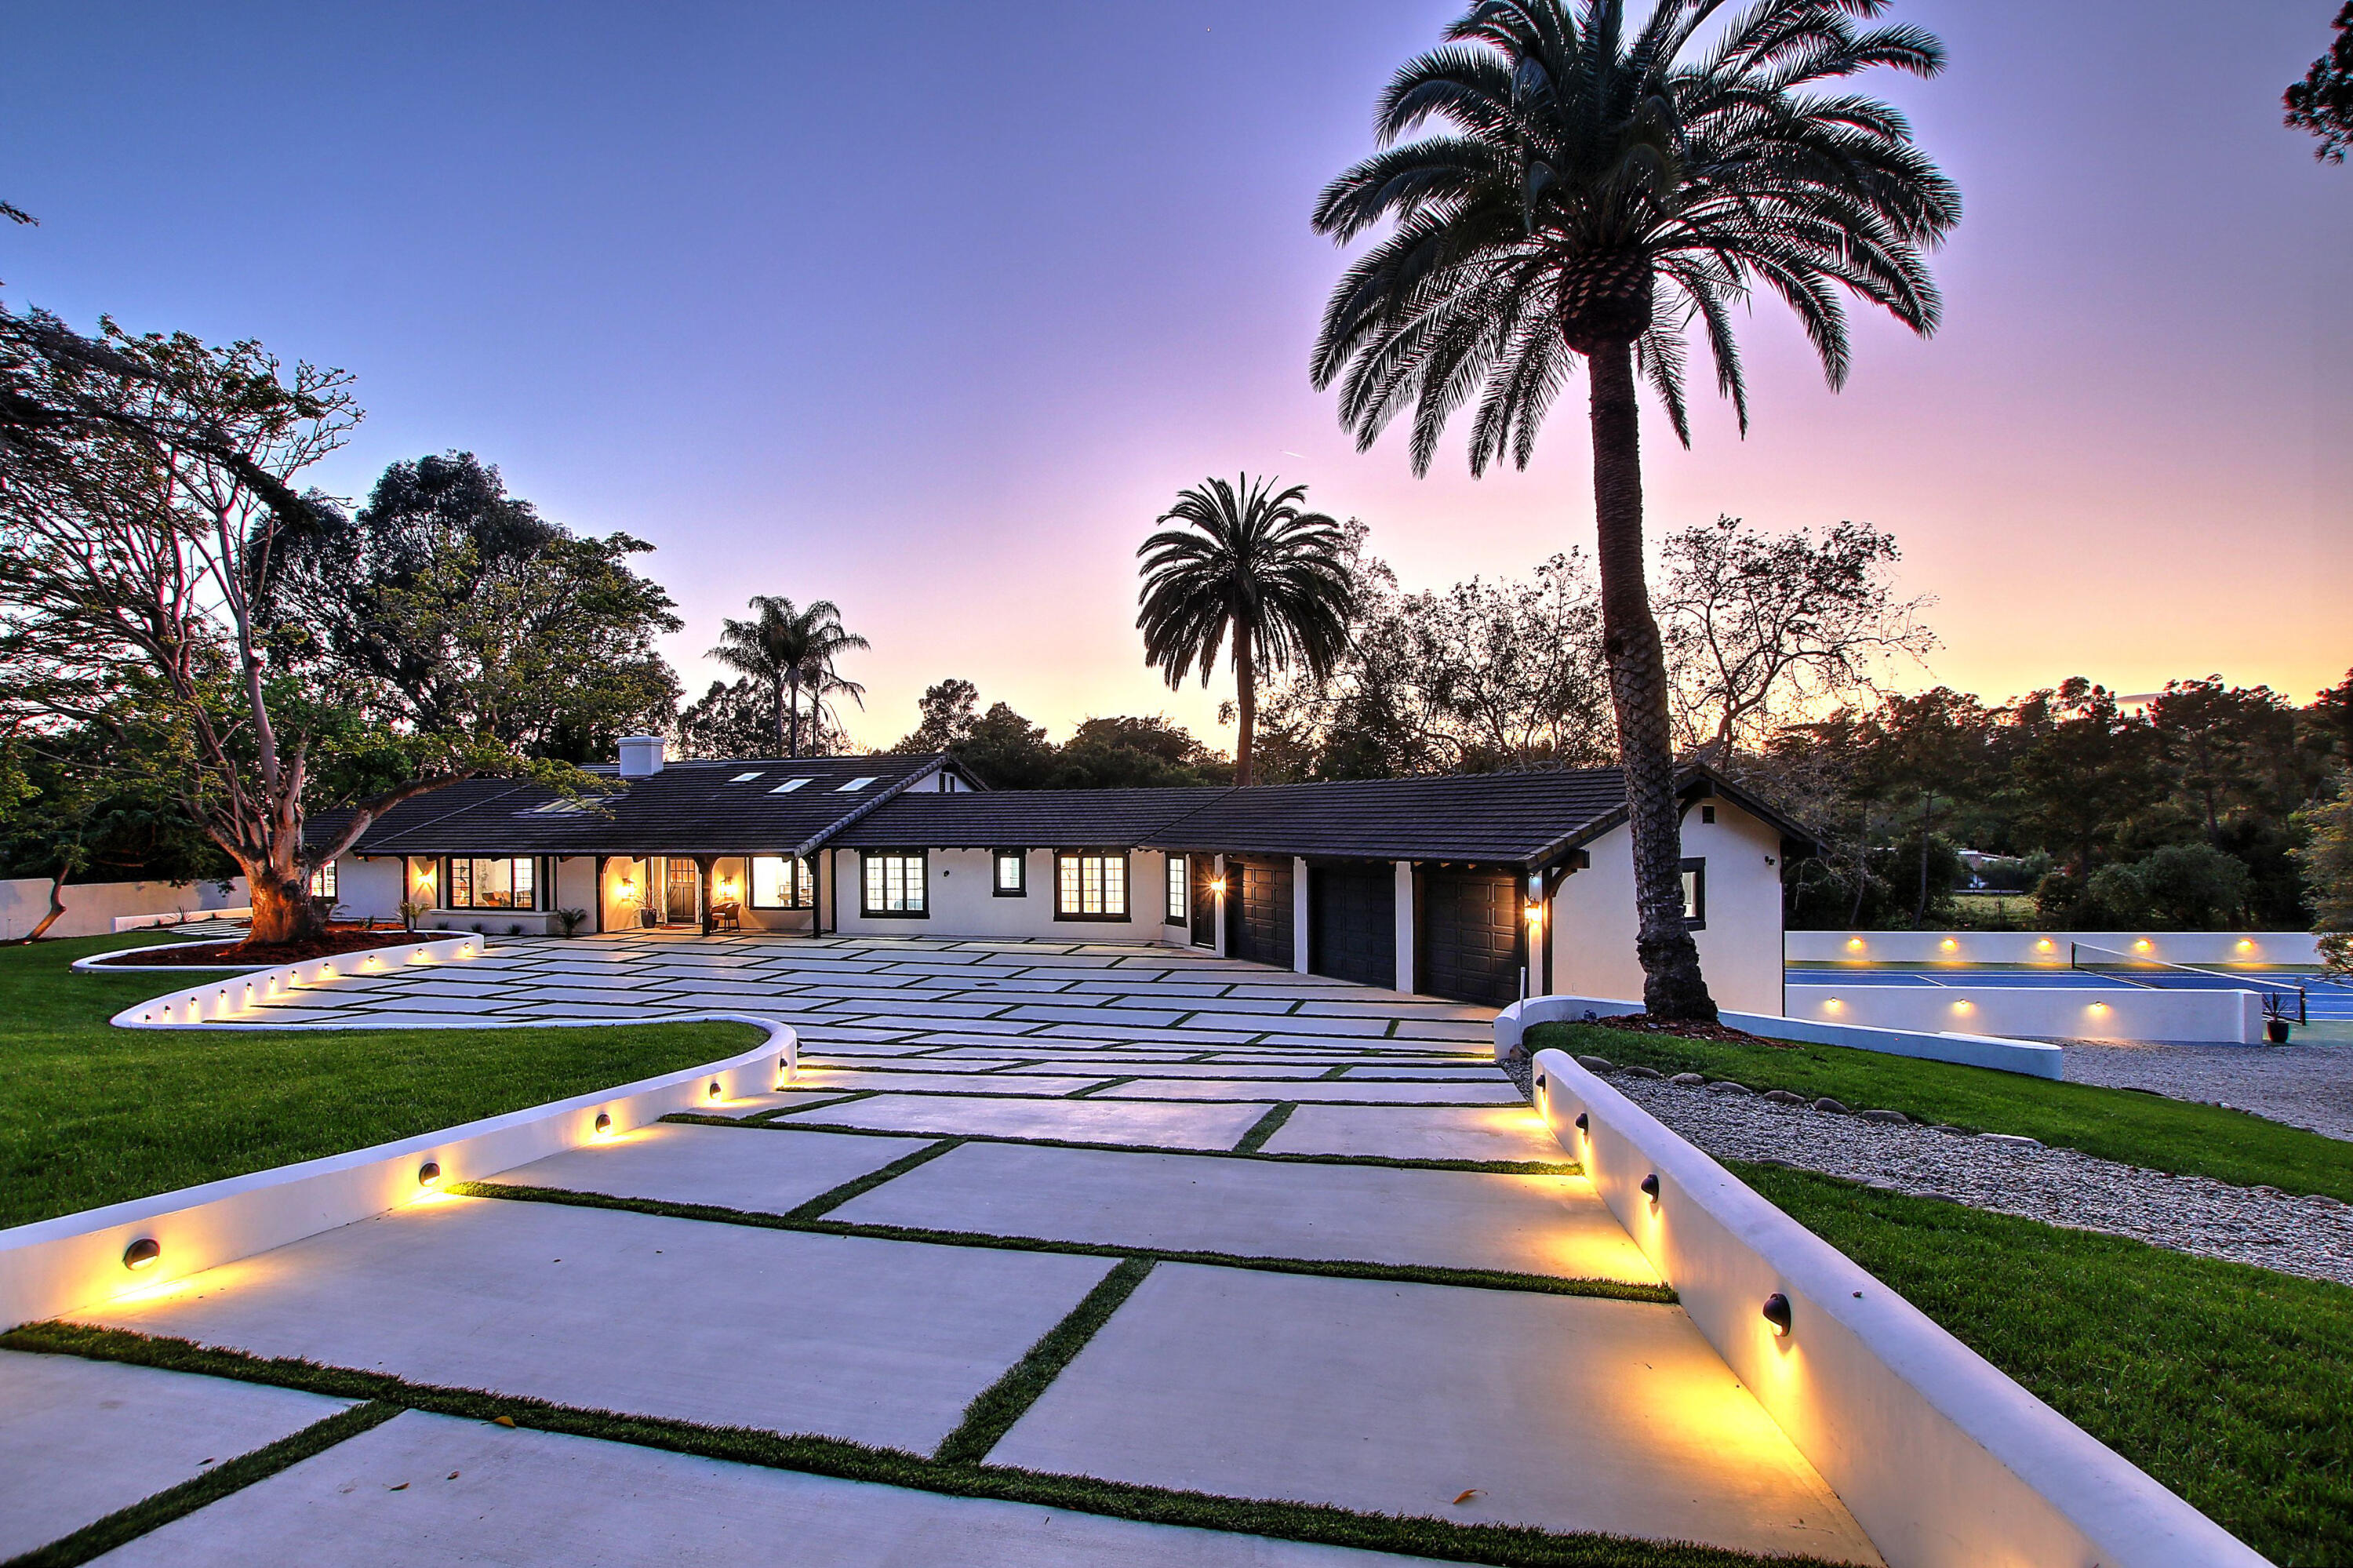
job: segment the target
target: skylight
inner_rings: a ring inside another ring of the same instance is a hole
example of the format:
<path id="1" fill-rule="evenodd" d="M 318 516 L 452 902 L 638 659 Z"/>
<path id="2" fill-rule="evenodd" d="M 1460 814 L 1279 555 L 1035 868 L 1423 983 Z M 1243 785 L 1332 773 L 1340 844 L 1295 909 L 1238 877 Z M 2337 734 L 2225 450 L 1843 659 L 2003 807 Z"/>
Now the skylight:
<path id="1" fill-rule="evenodd" d="M 836 792 L 858 792 L 877 781 L 877 777 L 871 776 L 855 778 L 838 787 Z"/>
<path id="2" fill-rule="evenodd" d="M 741 773 L 733 777 L 729 782 L 733 783 L 741 783 L 755 780 L 764 776 L 761 772 L 756 770 Z"/>
<path id="3" fill-rule="evenodd" d="M 807 777 L 789 778 L 782 783 L 773 788 L 769 792 L 781 794 L 792 792 L 810 783 L 812 779 Z"/>
<path id="4" fill-rule="evenodd" d="M 523 814 L 579 814 L 590 810 L 590 803 L 583 799 L 572 797 L 560 797 L 528 809 Z"/>

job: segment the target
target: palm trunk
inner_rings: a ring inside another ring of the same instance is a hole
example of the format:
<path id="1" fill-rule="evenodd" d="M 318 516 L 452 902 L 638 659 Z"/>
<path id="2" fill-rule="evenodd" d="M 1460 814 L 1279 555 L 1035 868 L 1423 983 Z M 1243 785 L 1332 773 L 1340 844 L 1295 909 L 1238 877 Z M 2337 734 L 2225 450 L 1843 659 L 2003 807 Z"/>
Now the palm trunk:
<path id="1" fill-rule="evenodd" d="M 1256 708 L 1255 673 L 1252 641 L 1247 629 L 1236 623 L 1235 660 L 1237 675 L 1238 740 L 1235 781 L 1238 788 L 1251 784 Z"/>
<path id="2" fill-rule="evenodd" d="M 1630 342 L 1599 344 L 1588 357 L 1599 568 L 1602 595 L 1604 642 L 1628 802 L 1638 915 L 1637 953 L 1645 975 L 1644 1000 L 1648 1013 L 1662 1020 L 1713 1022 L 1718 1014 L 1702 975 L 1696 945 L 1683 919 L 1680 837 L 1663 649 L 1647 594 L 1642 556 L 1642 508 L 1638 408 Z"/>
<path id="3" fill-rule="evenodd" d="M 798 705 L 799 682 L 796 677 L 791 683 L 790 720 L 790 735 L 787 748 L 787 757 L 797 759 L 800 734 L 800 716 Z"/>
<path id="4" fill-rule="evenodd" d="M 780 747 L 786 743 L 786 724 L 785 683 L 780 680 L 772 683 L 772 718 L 776 742 Z"/>

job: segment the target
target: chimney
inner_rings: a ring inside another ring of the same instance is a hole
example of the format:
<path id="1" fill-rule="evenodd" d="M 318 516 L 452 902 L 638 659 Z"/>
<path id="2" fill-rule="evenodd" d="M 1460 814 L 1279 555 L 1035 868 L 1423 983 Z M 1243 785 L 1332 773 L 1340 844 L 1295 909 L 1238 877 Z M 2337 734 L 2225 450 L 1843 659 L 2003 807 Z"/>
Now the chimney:
<path id="1" fill-rule="evenodd" d="M 648 736 L 631 736 L 619 740 L 619 776 L 624 779 L 637 779 L 648 777 L 661 771 L 665 763 L 665 742 L 661 737 Z"/>

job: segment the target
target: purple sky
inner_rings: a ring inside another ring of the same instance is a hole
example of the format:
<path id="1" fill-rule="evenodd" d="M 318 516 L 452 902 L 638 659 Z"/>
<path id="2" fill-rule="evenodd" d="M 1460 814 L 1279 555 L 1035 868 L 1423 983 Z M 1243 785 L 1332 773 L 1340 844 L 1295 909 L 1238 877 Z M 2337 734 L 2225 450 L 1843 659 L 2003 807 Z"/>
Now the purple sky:
<path id="1" fill-rule="evenodd" d="M 1377 87 L 1459 9 L 1438 0 L 898 5 L 0 5 L 14 69 L 0 111 L 0 196 L 43 220 L 0 235 L 10 302 L 234 339 L 354 370 L 370 419 L 321 482 L 356 494 L 389 460 L 462 446 L 501 466 L 512 488 L 575 528 L 638 534 L 690 622 L 670 651 L 696 688 L 717 620 L 754 591 L 835 599 L 876 649 L 849 667 L 872 692 L 853 734 L 883 744 L 908 729 L 923 684 L 960 674 L 1060 731 L 1087 714 L 1165 711 L 1208 734 L 1223 687 L 1169 694 L 1140 663 L 1132 551 L 1180 485 L 1244 468 L 1305 481 L 1322 509 L 1362 516 L 1409 588 L 1526 568 L 1591 533 L 1581 397 L 1566 397 L 1529 473 L 1469 481 L 1457 440 L 1419 482 L 1394 437 L 1360 457 L 1304 373 L 1317 313 L 1342 260 L 1305 221 L 1318 186 L 1365 151 Z M 2353 167 L 2323 168 L 2278 121 L 2277 94 L 2325 47 L 2333 0 L 1908 0 L 1896 13 L 1940 33 L 1954 62 L 1940 79 L 1880 79 L 1964 191 L 1968 217 L 1939 264 L 1949 319 L 1932 343 L 1868 322 L 1847 392 L 1828 394 L 1784 312 L 1761 303 L 1748 330 L 1753 434 L 1704 403 L 1693 453 L 1652 437 L 1647 469 L 1654 531 L 1734 513 L 1775 528 L 1856 517 L 1894 531 L 1905 547 L 1905 588 L 1939 597 L 1934 677 L 1995 697 L 2082 673 L 2130 692 L 2212 671 L 2306 697 L 2353 664 Z"/>

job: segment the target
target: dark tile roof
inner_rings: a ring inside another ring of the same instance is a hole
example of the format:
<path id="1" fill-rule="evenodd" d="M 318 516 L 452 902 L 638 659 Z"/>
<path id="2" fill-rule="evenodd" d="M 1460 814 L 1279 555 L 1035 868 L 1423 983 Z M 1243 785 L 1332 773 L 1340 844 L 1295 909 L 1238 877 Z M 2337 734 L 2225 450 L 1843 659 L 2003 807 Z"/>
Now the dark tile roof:
<path id="1" fill-rule="evenodd" d="M 587 810 L 544 810 L 560 799 L 541 786 L 512 780 L 472 780 L 403 803 L 369 829 L 355 846 L 360 853 L 592 854 L 805 853 L 828 835 L 867 814 L 913 785 L 930 788 L 943 759 L 935 756 L 883 755 L 843 758 L 672 762 Z M 323 812 L 309 822 L 307 837 L 315 843 L 349 816 Z M 860 777 L 873 781 L 856 792 L 844 792 L 841 786 Z M 786 793 L 776 789 L 794 778 L 809 780 Z M 614 770 L 601 766 L 588 770 L 610 777 Z"/>
<path id="2" fill-rule="evenodd" d="M 902 795 L 828 842 L 837 848 L 1127 847 L 1150 842 L 1174 822 L 1235 791 L 1229 787 L 995 791 L 978 794 L 911 792 Z"/>
<path id="3" fill-rule="evenodd" d="M 1613 815 L 1622 820 L 1625 798 L 1617 768 L 1557 772 L 1504 773 L 1256 787 L 1234 789 L 1145 842 L 1155 848 L 1372 859 L 1536 863 L 1605 830 Z"/>

